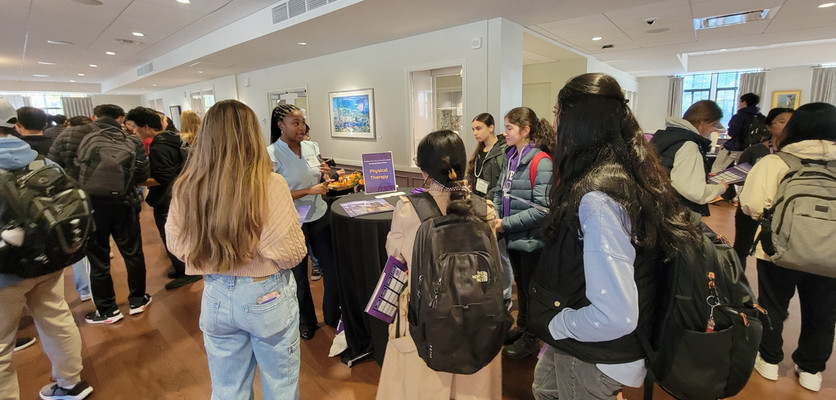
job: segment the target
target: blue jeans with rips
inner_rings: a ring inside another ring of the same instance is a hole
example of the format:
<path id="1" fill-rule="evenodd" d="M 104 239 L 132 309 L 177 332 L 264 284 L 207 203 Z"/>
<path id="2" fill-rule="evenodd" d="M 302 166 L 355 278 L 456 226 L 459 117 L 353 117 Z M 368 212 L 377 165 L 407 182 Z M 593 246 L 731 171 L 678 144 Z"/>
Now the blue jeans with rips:
<path id="1" fill-rule="evenodd" d="M 212 385 L 212 400 L 247 400 L 253 398 L 253 383 L 256 365 L 259 366 L 264 399 L 281 400 L 299 400 L 298 380 L 300 367 L 299 310 L 296 295 L 296 283 L 290 270 L 285 270 L 265 278 L 239 277 L 215 274 L 205 275 L 199 323 L 203 333 Z M 279 293 L 278 299 L 259 305 L 258 298 L 274 291 Z"/>

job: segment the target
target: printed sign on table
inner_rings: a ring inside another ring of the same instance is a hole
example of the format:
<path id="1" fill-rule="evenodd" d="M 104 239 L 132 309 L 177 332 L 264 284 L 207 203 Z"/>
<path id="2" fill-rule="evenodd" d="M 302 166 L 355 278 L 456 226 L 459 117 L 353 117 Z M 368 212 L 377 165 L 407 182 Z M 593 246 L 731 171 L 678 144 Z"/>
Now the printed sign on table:
<path id="1" fill-rule="evenodd" d="M 396 187 L 393 161 L 391 152 L 384 152 L 380 153 L 372 153 L 362 154 L 363 176 L 365 188 L 365 193 L 370 194 L 396 191 Z"/>

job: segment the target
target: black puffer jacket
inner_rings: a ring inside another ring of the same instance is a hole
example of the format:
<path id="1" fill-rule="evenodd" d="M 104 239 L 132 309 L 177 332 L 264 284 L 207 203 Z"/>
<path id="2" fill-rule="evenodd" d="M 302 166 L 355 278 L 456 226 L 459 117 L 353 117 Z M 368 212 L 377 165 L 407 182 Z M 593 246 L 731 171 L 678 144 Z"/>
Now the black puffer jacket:
<path id="1" fill-rule="evenodd" d="M 62 131 L 54 141 L 50 149 L 47 157 L 62 167 L 69 177 L 78 180 L 79 168 L 76 164 L 76 160 L 78 155 L 78 148 L 83 138 L 88 134 L 96 130 L 103 128 L 95 123 L 77 126 L 68 127 Z M 96 122 L 109 119 L 118 125 L 118 122 L 109 118 L 102 118 Z"/>
<path id="2" fill-rule="evenodd" d="M 146 198 L 146 202 L 153 207 L 170 203 L 171 197 L 171 187 L 177 177 L 180 173 L 184 164 L 183 154 L 181 151 L 181 138 L 177 135 L 170 131 L 164 131 L 154 137 L 149 147 L 150 175 L 159 185 L 150 188 L 148 196 Z"/>

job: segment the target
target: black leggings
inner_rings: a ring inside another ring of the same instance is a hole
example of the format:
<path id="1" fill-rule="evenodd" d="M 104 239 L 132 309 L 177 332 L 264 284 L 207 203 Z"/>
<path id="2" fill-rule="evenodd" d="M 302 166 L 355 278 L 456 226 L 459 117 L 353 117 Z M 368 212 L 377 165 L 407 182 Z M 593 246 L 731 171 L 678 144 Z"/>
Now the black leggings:
<path id="1" fill-rule="evenodd" d="M 508 249 L 508 253 L 517 287 L 518 299 L 518 312 L 516 325 L 522 328 L 525 328 L 527 316 L 528 292 L 528 288 L 535 269 L 539 260 L 542 249 L 540 249 L 530 252 Z"/>
<path id="2" fill-rule="evenodd" d="M 340 317 L 338 287 L 333 251 L 329 211 L 322 217 L 315 221 L 304 223 L 302 228 L 307 243 L 312 250 L 322 269 L 324 289 L 322 305 L 324 320 L 327 325 L 336 328 Z M 297 295 L 300 311 L 300 329 L 310 329 L 316 327 L 317 319 L 310 289 L 308 266 L 308 255 L 292 271 L 297 283 Z"/>

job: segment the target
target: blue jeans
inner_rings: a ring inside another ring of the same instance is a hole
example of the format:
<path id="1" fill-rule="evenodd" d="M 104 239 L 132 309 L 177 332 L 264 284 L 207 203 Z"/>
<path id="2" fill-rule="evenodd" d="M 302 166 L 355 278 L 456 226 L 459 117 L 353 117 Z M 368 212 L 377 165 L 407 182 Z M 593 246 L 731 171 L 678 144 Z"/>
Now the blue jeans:
<path id="1" fill-rule="evenodd" d="M 205 275 L 199 325 L 203 333 L 212 385 L 212 400 L 246 400 L 254 398 L 252 388 L 256 365 L 259 366 L 264 400 L 300 399 L 298 382 L 300 366 L 299 311 L 296 295 L 296 284 L 291 271 L 285 270 L 265 278 L 239 277 L 215 274 Z M 266 304 L 257 304 L 258 298 L 274 291 L 279 291 L 279 298 Z"/>
<path id="2" fill-rule="evenodd" d="M 74 285 L 79 295 L 84 296 L 90 294 L 89 264 L 86 257 L 71 266 Z"/>

